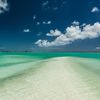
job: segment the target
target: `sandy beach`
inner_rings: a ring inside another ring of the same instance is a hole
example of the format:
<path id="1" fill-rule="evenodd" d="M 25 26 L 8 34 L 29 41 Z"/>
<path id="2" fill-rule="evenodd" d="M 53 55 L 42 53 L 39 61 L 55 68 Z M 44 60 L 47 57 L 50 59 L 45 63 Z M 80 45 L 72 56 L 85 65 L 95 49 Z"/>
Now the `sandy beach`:
<path id="1" fill-rule="evenodd" d="M 88 60 L 88 61 L 96 63 L 100 61 L 95 61 L 94 59 L 67 57 L 60 57 L 56 58 L 52 58 L 45 60 L 42 62 L 36 64 L 33 66 L 38 66 L 34 68 L 32 67 L 31 67 L 28 69 L 23 71 L 23 73 L 16 75 L 13 77 L 9 77 L 9 78 L 4 80 L 0 85 L 0 100 L 100 100 L 100 80 L 99 73 L 97 73 L 95 69 L 89 67 L 94 65 L 91 62 L 89 66 L 86 61 Z M 31 62 L 27 64 L 32 66 L 32 62 Z M 85 63 L 87 66 L 88 67 L 84 67 Z M 99 65 L 97 65 L 95 66 L 99 67 Z"/>

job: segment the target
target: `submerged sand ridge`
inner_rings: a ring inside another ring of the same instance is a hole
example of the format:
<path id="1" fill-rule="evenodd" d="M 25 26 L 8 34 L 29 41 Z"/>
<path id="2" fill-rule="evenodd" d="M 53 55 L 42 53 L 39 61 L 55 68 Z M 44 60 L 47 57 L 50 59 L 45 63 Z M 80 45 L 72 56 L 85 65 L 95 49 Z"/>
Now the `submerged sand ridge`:
<path id="1" fill-rule="evenodd" d="M 100 65 L 100 64 L 98 60 L 83 58 L 64 57 L 60 57 L 56 58 L 51 58 L 36 65 L 39 68 L 33 69 L 32 68 L 24 72 L 23 71 L 23 75 L 16 77 L 6 81 L 5 85 L 2 86 L 0 90 L 0 100 L 100 100 L 100 80 L 99 78 L 100 74 L 97 72 L 93 64 L 93 62 L 97 64 L 96 67 L 98 70 Z M 89 63 L 88 65 L 87 61 L 88 59 Z"/>

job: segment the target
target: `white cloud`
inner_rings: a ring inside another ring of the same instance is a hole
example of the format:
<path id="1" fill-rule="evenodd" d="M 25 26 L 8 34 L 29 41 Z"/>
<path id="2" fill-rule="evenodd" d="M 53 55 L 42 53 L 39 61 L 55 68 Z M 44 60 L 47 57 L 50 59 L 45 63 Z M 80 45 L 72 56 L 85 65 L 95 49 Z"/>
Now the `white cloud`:
<path id="1" fill-rule="evenodd" d="M 33 17 L 34 21 L 36 18 L 35 14 Z"/>
<path id="2" fill-rule="evenodd" d="M 96 50 L 100 50 L 100 47 L 96 47 Z"/>
<path id="3" fill-rule="evenodd" d="M 92 13 L 97 12 L 99 12 L 100 11 L 98 7 L 93 7 L 91 11 Z"/>
<path id="4" fill-rule="evenodd" d="M 35 23 L 38 25 L 40 25 L 40 22 Z"/>
<path id="5" fill-rule="evenodd" d="M 73 24 L 69 27 L 67 27 L 65 33 L 61 33 L 63 32 L 57 30 L 56 31 L 55 31 L 51 30 L 51 32 L 46 35 L 49 36 L 55 36 L 55 35 L 57 32 L 55 32 L 58 31 L 59 34 L 60 33 L 55 40 L 50 42 L 51 41 L 45 40 L 41 40 L 41 39 L 36 42 L 35 44 L 36 44 L 41 47 L 57 46 L 58 46 L 70 44 L 76 40 L 92 39 L 100 37 L 100 23 L 98 22 L 97 22 L 92 25 L 88 24 L 88 25 L 81 26 L 83 25 L 73 25 Z"/>
<path id="6" fill-rule="evenodd" d="M 72 25 L 73 24 L 74 25 L 78 25 L 81 24 L 77 21 L 73 21 Z"/>
<path id="7" fill-rule="evenodd" d="M 49 1 L 46 1 L 41 5 L 44 6 L 48 5 Z"/>
<path id="8" fill-rule="evenodd" d="M 42 24 L 47 25 L 49 25 L 53 22 L 49 21 L 47 22 L 43 21 Z"/>
<path id="9" fill-rule="evenodd" d="M 49 25 L 53 22 L 49 21 L 45 22 L 47 21 L 42 21 L 44 22 L 39 23 L 41 22 L 37 22 L 36 25 L 40 25 L 41 24 L 45 25 Z"/>
<path id="10" fill-rule="evenodd" d="M 62 33 L 57 29 L 53 30 L 50 30 L 50 33 L 45 34 L 48 36 L 60 36 Z"/>
<path id="11" fill-rule="evenodd" d="M 28 33 L 30 32 L 30 29 L 24 29 L 23 32 Z"/>
<path id="12" fill-rule="evenodd" d="M 53 22 L 49 21 L 46 23 L 50 24 Z"/>
<path id="13" fill-rule="evenodd" d="M 6 11 L 10 10 L 9 9 L 9 8 L 7 0 L 0 0 L 0 14 L 5 12 Z"/>
<path id="14" fill-rule="evenodd" d="M 46 22 L 44 21 L 41 23 L 46 24 Z"/>

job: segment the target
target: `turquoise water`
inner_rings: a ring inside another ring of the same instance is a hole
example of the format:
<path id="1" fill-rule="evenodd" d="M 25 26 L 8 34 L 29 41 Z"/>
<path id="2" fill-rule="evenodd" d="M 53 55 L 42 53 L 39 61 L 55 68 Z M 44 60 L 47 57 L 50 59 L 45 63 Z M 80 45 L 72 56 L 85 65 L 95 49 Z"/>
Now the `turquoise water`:
<path id="1" fill-rule="evenodd" d="M 93 62 L 89 61 L 89 60 L 84 62 L 80 62 L 82 61 L 78 62 L 78 63 L 85 67 L 88 66 L 88 67 L 86 68 L 91 67 L 91 70 L 99 70 L 100 68 L 99 69 L 100 62 L 99 64 L 100 57 L 100 53 L 2 53 L 1 51 L 0 56 L 0 79 L 2 79 L 13 76 L 13 75 L 20 74 L 21 72 L 30 68 L 34 68 L 35 66 L 35 64 L 40 63 L 42 63 L 42 61 L 50 58 L 59 57 L 73 57 L 93 59 Z M 93 65 L 93 69 L 92 67 Z M 76 61 L 77 63 L 77 60 Z"/>
<path id="2" fill-rule="evenodd" d="M 100 53 L 0 53 L 0 67 L 10 67 L 10 66 L 23 63 L 34 62 L 41 60 L 42 60 L 55 57 L 73 57 L 88 58 L 95 59 L 99 60 L 100 58 Z"/>
<path id="3" fill-rule="evenodd" d="M 2 58 L 4 56 L 15 56 L 22 57 L 33 58 L 37 59 L 35 58 L 43 58 L 41 59 L 45 58 L 58 57 L 64 57 L 68 56 L 75 57 L 80 57 L 91 58 L 95 58 L 100 59 L 100 53 L 16 53 L 12 52 L 14 53 L 0 53 L 0 58 Z"/>

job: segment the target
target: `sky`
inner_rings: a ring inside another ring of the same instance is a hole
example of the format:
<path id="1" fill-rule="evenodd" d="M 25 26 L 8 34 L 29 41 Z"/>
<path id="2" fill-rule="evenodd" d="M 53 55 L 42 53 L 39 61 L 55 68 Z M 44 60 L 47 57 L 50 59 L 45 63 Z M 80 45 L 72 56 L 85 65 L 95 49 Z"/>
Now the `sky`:
<path id="1" fill-rule="evenodd" d="M 17 50 L 44 50 L 44 49 L 48 51 L 59 51 L 86 50 L 95 50 L 100 49 L 100 0 L 0 0 L 0 49 Z"/>

